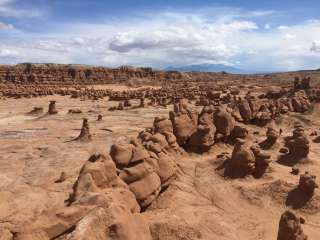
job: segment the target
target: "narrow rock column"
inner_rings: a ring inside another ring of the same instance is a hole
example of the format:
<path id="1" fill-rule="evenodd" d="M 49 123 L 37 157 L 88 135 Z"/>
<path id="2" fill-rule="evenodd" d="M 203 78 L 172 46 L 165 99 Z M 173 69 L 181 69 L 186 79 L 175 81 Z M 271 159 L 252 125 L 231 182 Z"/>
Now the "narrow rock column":
<path id="1" fill-rule="evenodd" d="M 92 139 L 92 135 L 91 137 L 88 121 L 89 120 L 85 118 L 84 117 L 83 122 L 80 134 L 76 139 L 76 140 L 83 141 L 91 141 Z"/>
<path id="2" fill-rule="evenodd" d="M 48 110 L 48 114 L 57 114 L 58 112 L 56 109 L 56 101 L 50 101 L 49 107 Z"/>

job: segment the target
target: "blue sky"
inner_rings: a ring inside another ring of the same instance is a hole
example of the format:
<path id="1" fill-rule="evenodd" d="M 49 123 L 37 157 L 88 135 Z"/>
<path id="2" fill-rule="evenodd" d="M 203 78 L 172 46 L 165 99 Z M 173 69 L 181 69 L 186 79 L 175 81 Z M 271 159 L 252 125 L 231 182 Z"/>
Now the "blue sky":
<path id="1" fill-rule="evenodd" d="M 86 0 L 0 0 L 0 63 L 39 62 L 74 63 L 109 66 L 130 65 L 160 68 L 193 64 L 210 63 L 224 64 L 247 70 L 275 71 L 320 68 L 320 1 L 290 1 L 228 0 L 222 1 L 196 0 L 164 0 L 160 1 L 134 0 L 101 1 Z"/>

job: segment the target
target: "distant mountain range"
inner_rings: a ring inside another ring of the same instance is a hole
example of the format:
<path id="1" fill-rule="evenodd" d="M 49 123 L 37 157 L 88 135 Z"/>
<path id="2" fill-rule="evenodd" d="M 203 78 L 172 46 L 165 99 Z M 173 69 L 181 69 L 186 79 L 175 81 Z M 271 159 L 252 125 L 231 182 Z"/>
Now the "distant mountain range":
<path id="1" fill-rule="evenodd" d="M 194 64 L 196 65 L 191 65 L 181 66 L 175 67 L 171 66 L 164 69 L 166 71 L 171 71 L 190 72 L 224 72 L 231 73 L 240 74 L 257 73 L 254 71 L 248 71 L 236 68 L 231 66 L 227 66 L 222 64 Z"/>

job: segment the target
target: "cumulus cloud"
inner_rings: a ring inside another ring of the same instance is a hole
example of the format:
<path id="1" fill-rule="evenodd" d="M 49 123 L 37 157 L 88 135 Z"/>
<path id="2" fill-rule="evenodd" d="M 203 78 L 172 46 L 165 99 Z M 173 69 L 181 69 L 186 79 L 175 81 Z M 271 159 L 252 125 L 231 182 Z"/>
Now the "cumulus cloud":
<path id="1" fill-rule="evenodd" d="M 290 28 L 290 27 L 285 25 L 282 25 L 278 26 L 278 29 L 281 30 L 286 30 Z"/>
<path id="2" fill-rule="evenodd" d="M 16 50 L 8 49 L 4 49 L 6 48 L 2 49 L 0 47 L 0 58 L 15 58 L 19 56 L 19 52 Z"/>
<path id="3" fill-rule="evenodd" d="M 316 53 L 320 53 L 320 41 L 319 41 L 316 40 L 312 42 L 312 45 L 310 49 L 311 51 Z"/>
<path id="4" fill-rule="evenodd" d="M 1 22 L 0 23 L 0 30 L 10 30 L 14 29 L 14 26 L 12 24 L 8 24 Z"/>
<path id="5" fill-rule="evenodd" d="M 312 68 L 320 59 L 320 54 L 313 54 L 320 51 L 320 42 L 313 39 L 320 39 L 320 22 L 315 20 L 303 22 L 295 25 L 273 27 L 265 19 L 272 11 L 239 14 L 207 16 L 208 14 L 173 12 L 167 12 L 145 15 L 140 18 L 123 19 L 119 21 L 95 24 L 71 23 L 60 25 L 57 30 L 43 34 L 39 34 L 24 32 L 15 33 L 14 42 L 10 37 L 2 41 L 3 49 L 15 50 L 20 54 L 12 57 L 14 61 L 73 63 L 82 63 L 99 65 L 118 66 L 124 64 L 133 65 L 152 66 L 158 68 L 166 67 L 170 65 L 184 65 L 206 63 L 221 63 L 254 70 L 292 70 L 300 68 Z M 263 21 L 268 23 L 259 28 L 257 19 L 263 15 Z M 6 60 L 10 58 L 10 54 L 6 54 Z"/>
<path id="6" fill-rule="evenodd" d="M 271 24 L 267 23 L 264 25 L 264 29 L 269 30 L 271 28 Z"/>
<path id="7" fill-rule="evenodd" d="M 21 6 L 18 6 L 14 4 L 18 1 L 14 0 L 0 0 L 0 16 L 5 17 L 24 18 L 37 18 L 42 16 L 43 12 L 38 9 L 34 8 L 36 7 L 25 8 L 21 8 Z"/>
<path id="8" fill-rule="evenodd" d="M 284 38 L 288 40 L 292 39 L 296 39 L 294 38 L 298 37 L 294 34 L 286 33 L 288 34 L 285 34 Z"/>
<path id="9" fill-rule="evenodd" d="M 166 56 L 168 62 L 176 61 L 176 64 L 184 62 L 190 64 L 196 62 L 206 62 L 219 59 L 221 61 L 226 61 L 226 59 L 236 55 L 240 52 L 240 50 L 235 43 L 230 44 L 226 41 L 233 36 L 244 32 L 254 30 L 258 28 L 254 22 L 246 21 L 233 21 L 226 23 L 207 23 L 203 20 L 200 22 L 198 18 L 197 21 L 191 21 L 180 26 L 161 26 L 150 29 L 145 29 L 125 32 L 116 34 L 111 40 L 110 45 L 109 43 L 110 50 L 121 53 L 130 53 L 131 51 L 139 49 L 143 51 L 149 51 L 150 53 L 157 54 L 161 51 L 161 54 Z"/>

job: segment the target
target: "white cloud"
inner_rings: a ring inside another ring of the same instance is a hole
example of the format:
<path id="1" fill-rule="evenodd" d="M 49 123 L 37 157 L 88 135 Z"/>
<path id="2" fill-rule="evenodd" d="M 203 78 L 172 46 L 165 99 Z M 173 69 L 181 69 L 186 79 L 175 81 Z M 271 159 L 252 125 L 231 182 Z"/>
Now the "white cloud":
<path id="1" fill-rule="evenodd" d="M 281 30 L 286 30 L 290 28 L 290 27 L 285 25 L 282 25 L 278 26 L 278 29 Z"/>
<path id="2" fill-rule="evenodd" d="M 234 35 L 240 34 L 242 32 L 253 30 L 258 28 L 254 22 L 246 21 L 234 21 L 227 23 L 220 24 L 212 23 L 207 23 L 203 22 L 189 22 L 188 25 L 184 25 L 172 27 L 168 26 L 161 26 L 151 29 L 128 31 L 116 34 L 111 41 L 109 46 L 111 50 L 121 53 L 127 53 L 135 49 L 139 49 L 145 51 L 160 50 L 168 54 L 178 56 L 191 61 L 202 59 L 210 60 L 218 58 L 224 58 L 233 56 L 239 52 L 238 48 L 233 44 L 227 44 L 226 40 Z"/>
<path id="3" fill-rule="evenodd" d="M 2 50 L 0 47 L 0 58 L 17 58 L 15 57 L 19 56 L 19 52 L 17 50 L 7 49 L 3 48 Z"/>
<path id="4" fill-rule="evenodd" d="M 319 41 L 316 40 L 312 42 L 312 45 L 310 49 L 311 51 L 316 53 L 320 53 L 320 41 Z"/>
<path id="5" fill-rule="evenodd" d="M 251 14 L 249 15 L 256 17 L 260 17 L 272 15 L 276 12 L 273 10 L 267 10 L 265 11 L 255 11 L 251 12 Z"/>
<path id="6" fill-rule="evenodd" d="M 285 34 L 284 38 L 288 40 L 295 39 L 297 36 L 294 34 L 286 33 L 288 34 Z"/>
<path id="7" fill-rule="evenodd" d="M 35 7 L 31 7 L 26 9 L 24 8 L 18 7 L 14 5 L 15 1 L 16 0 L 0 0 L 0 16 L 5 17 L 25 18 L 37 18 L 42 16 L 43 14 L 43 10 L 41 11 Z"/>
<path id="8" fill-rule="evenodd" d="M 14 29 L 14 26 L 12 24 L 8 24 L 1 22 L 0 23 L 0 30 L 10 30 Z"/>
<path id="9" fill-rule="evenodd" d="M 263 31 L 258 28 L 256 19 L 258 15 L 265 16 L 272 13 L 240 13 L 228 15 L 215 15 L 183 13 L 169 12 L 154 14 L 144 15 L 140 18 L 123 19 L 120 21 L 95 24 L 81 23 L 70 23 L 63 25 L 59 25 L 59 30 L 42 34 L 23 32 L 16 33 L 16 38 L 2 41 L 3 49 L 16 50 L 19 54 L 12 57 L 13 61 L 72 63 L 82 63 L 99 65 L 118 66 L 123 64 L 134 65 L 153 66 L 159 68 L 171 65 L 183 65 L 205 63 L 224 63 L 243 67 L 248 69 L 267 70 L 281 70 L 299 68 L 312 68 L 320 61 L 320 54 L 313 54 L 320 51 L 320 42 L 313 39 L 320 39 L 320 22 L 315 20 L 303 22 L 296 25 L 273 27 L 268 23 L 261 27 L 269 31 Z M 0 61 L 5 62 L 10 58 L 10 54 L 6 54 L 6 59 L 0 55 Z M 246 14 L 251 17 L 243 18 Z"/>
<path id="10" fill-rule="evenodd" d="M 271 24 L 267 23 L 264 25 L 264 29 L 269 30 L 271 28 Z"/>

